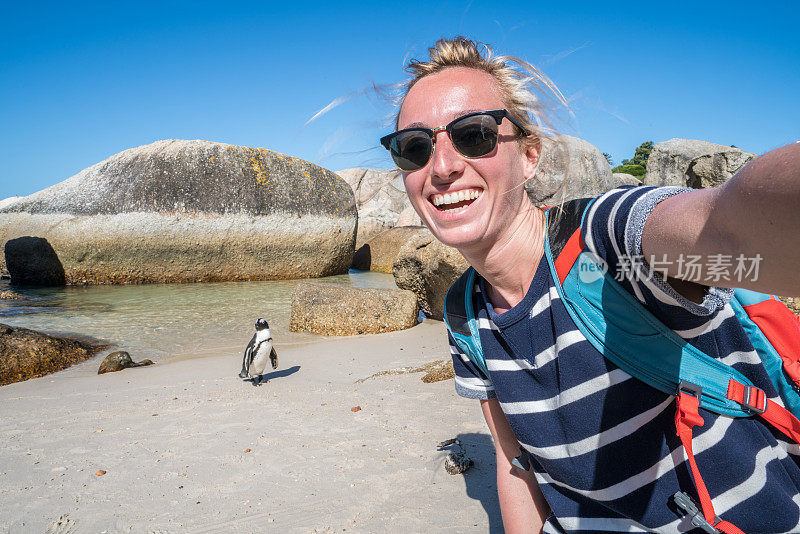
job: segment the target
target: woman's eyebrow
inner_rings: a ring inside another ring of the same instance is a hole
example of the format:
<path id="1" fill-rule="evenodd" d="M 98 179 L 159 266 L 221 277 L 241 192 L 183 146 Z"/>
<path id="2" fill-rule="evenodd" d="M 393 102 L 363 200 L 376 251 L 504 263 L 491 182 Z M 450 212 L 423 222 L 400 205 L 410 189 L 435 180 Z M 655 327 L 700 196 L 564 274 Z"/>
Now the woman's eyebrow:
<path id="1" fill-rule="evenodd" d="M 462 110 L 458 112 L 450 122 L 464 116 L 474 113 L 485 111 L 486 110 L 471 109 L 466 110 Z M 415 128 L 419 127 L 424 128 L 428 128 L 427 124 L 420 122 L 414 122 L 407 125 L 404 129 Z"/>

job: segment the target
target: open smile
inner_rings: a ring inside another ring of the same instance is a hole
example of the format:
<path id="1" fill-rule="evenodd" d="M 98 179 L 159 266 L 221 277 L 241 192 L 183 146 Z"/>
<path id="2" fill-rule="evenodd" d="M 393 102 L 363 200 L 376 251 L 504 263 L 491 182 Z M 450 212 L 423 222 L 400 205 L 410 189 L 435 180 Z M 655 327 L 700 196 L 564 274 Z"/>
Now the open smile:
<path id="1" fill-rule="evenodd" d="M 471 204 L 483 194 L 483 189 L 469 188 L 456 191 L 449 192 L 441 194 L 434 194 L 429 197 L 429 201 L 435 206 L 438 211 L 450 213 L 456 213 L 461 211 Z"/>

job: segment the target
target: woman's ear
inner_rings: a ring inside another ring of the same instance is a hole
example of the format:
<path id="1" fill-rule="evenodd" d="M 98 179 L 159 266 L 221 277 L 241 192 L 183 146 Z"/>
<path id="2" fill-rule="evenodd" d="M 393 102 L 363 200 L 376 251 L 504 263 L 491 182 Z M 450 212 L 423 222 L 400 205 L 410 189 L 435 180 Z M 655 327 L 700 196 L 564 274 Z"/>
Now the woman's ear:
<path id="1" fill-rule="evenodd" d="M 537 169 L 542 146 L 541 139 L 537 137 L 534 142 L 526 143 L 527 147 L 525 151 L 524 168 L 524 177 L 526 181 L 533 178 Z"/>

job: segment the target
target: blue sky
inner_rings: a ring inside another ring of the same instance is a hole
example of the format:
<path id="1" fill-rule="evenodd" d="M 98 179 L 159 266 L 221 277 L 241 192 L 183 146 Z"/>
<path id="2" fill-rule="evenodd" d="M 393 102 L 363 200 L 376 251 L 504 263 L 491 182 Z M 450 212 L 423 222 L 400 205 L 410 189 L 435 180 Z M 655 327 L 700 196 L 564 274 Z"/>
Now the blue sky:
<path id="1" fill-rule="evenodd" d="M 583 137 L 619 162 L 645 140 L 661 141 L 676 137 L 702 139 L 760 153 L 800 139 L 800 43 L 796 26 L 800 11 L 797 2 L 631 3 L 589 2 L 394 2 L 378 3 L 204 2 L 4 3 L 0 32 L 0 198 L 28 194 L 58 182 L 119 151 L 165 138 L 200 139 L 267 148 L 314 162 L 332 170 L 358 166 L 390 168 L 389 159 L 376 139 L 389 131 L 386 120 L 392 113 L 391 105 L 366 88 L 404 81 L 403 64 L 410 57 L 422 57 L 436 38 L 460 34 L 492 44 L 498 52 L 520 56 L 541 67 L 570 99 L 574 118 L 557 124 L 563 132 Z M 329 102 L 348 95 L 352 97 L 304 128 L 304 124 Z"/>

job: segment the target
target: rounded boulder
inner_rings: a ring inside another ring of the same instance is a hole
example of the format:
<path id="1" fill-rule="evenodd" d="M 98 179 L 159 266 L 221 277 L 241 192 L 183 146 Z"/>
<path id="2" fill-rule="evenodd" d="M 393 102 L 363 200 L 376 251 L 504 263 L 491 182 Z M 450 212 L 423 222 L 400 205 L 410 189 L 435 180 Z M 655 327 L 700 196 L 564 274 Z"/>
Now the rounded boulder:
<path id="1" fill-rule="evenodd" d="M 373 169 L 354 168 L 336 171 L 353 189 L 358 209 L 358 217 L 357 248 L 361 247 L 366 241 L 378 234 L 396 226 L 413 225 L 421 225 L 419 217 L 414 211 L 407 196 L 402 177 L 398 171 L 388 171 Z"/>
<path id="2" fill-rule="evenodd" d="M 293 293 L 291 309 L 290 330 L 294 332 L 304 331 L 324 335 L 350 335 L 382 333 L 410 328 L 417 324 L 419 311 L 416 296 L 410 291 L 391 289 L 357 288 L 327 283 L 317 283 L 306 282 L 297 284 Z"/>
<path id="3" fill-rule="evenodd" d="M 674 138 L 654 145 L 653 150 L 647 160 L 646 173 L 643 181 L 644 185 L 692 187 L 696 188 L 711 187 L 721 184 L 748 162 L 755 157 L 755 154 L 747 153 L 737 148 L 711 143 L 705 141 Z"/>
<path id="4" fill-rule="evenodd" d="M 399 251 L 393 265 L 393 273 L 396 285 L 400 288 L 412 291 L 417 297 L 421 311 L 427 316 L 439 320 L 443 319 L 444 299 L 449 288 L 470 265 L 455 248 L 449 247 L 438 241 L 428 229 L 421 229 L 411 237 Z"/>
<path id="5" fill-rule="evenodd" d="M 357 269 L 374 271 L 392 274 L 394 262 L 403 246 L 410 240 L 420 235 L 431 233 L 423 226 L 402 226 L 393 228 L 374 236 L 361 246 L 355 253 L 352 268 Z"/>
<path id="6" fill-rule="evenodd" d="M 80 340 L 54 336 L 32 330 L 0 324 L 0 386 L 7 384 L 45 375 L 61 370 L 92 357 L 107 346 L 90 343 Z"/>
<path id="7" fill-rule="evenodd" d="M 267 150 L 204 141 L 166 140 L 121 152 L 60 183 L 26 197 L 18 198 L 0 207 L 0 243 L 4 248 L 0 268 L 8 268 L 13 283 L 42 285 L 253 280 L 317 277 L 346 272 L 352 260 L 357 222 L 355 199 L 351 188 L 333 172 L 292 157 Z"/>
<path id="8" fill-rule="evenodd" d="M 553 205 L 571 199 L 597 196 L 617 186 L 608 162 L 599 149 L 585 140 L 566 135 L 551 138 L 542 138 L 542 150 L 534 177 L 526 182 L 524 186 L 531 201 L 537 205 Z"/>

